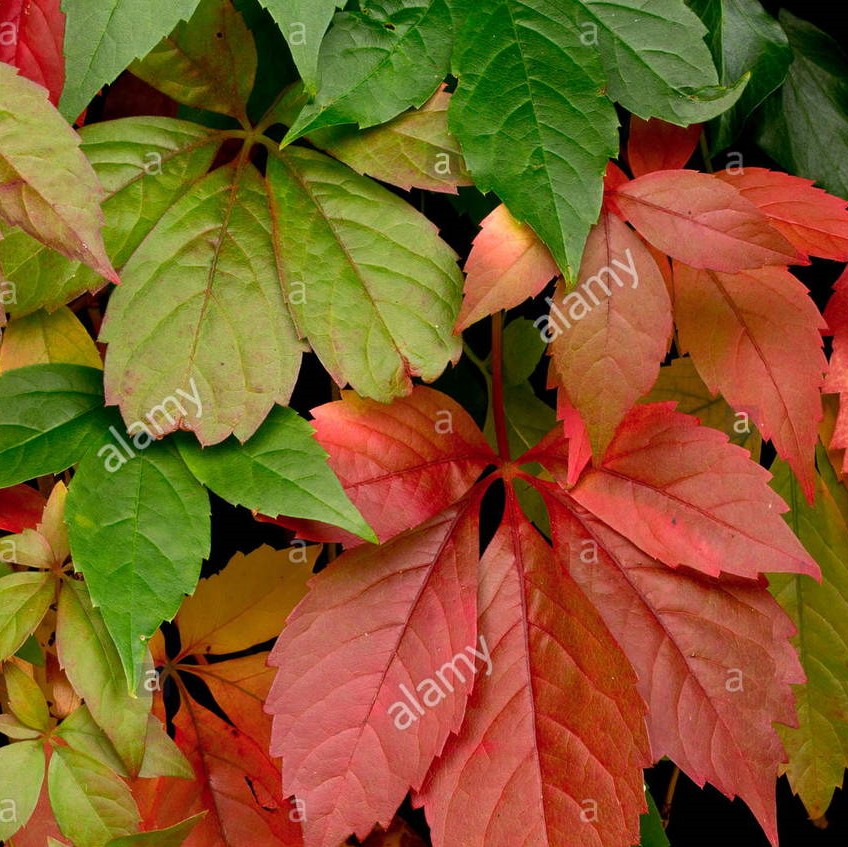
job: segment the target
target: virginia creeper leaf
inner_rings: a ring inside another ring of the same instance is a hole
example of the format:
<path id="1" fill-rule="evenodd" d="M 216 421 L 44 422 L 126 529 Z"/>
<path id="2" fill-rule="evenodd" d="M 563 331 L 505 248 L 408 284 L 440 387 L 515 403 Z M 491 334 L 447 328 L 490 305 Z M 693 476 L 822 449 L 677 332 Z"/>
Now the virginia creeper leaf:
<path id="1" fill-rule="evenodd" d="M 459 730 L 473 679 L 457 655 L 470 662 L 467 650 L 476 649 L 476 579 L 477 523 L 475 510 L 466 503 L 453 506 L 422 527 L 377 547 L 369 546 L 350 551 L 313 579 L 311 592 L 293 612 L 268 661 L 280 669 L 265 708 L 275 716 L 272 755 L 283 755 L 283 790 L 303 800 L 307 810 L 306 847 L 331 847 L 353 832 L 363 839 L 378 822 L 386 828 L 409 787 L 419 788 L 434 757 L 440 754 L 450 733 Z M 422 695 L 422 681 L 441 672 L 448 694 L 432 679 L 425 702 L 435 708 L 412 710 L 409 698 Z M 322 720 L 314 720 L 318 708 Z"/>
<path id="2" fill-rule="evenodd" d="M 99 205 L 102 190 L 90 165 L 79 148 L 79 138 L 47 100 L 46 90 L 18 74 L 13 67 L 0 62 L 0 188 L 0 219 L 23 230 L 48 246 L 68 257 L 88 264 L 100 275 L 113 282 L 119 281 L 106 253 L 101 233 L 103 218 Z"/>
<path id="3" fill-rule="evenodd" d="M 436 762 L 418 799 L 425 806 L 435 845 L 484 844 L 488 847 L 509 847 L 521 843 L 537 845 L 631 845 L 639 839 L 639 815 L 645 808 L 641 768 L 648 763 L 649 751 L 644 724 L 645 705 L 635 691 L 635 675 L 596 611 L 566 573 L 556 555 L 519 510 L 512 493 L 508 494 L 506 518 L 480 561 L 480 639 L 491 645 L 491 667 L 477 675 L 460 737 L 451 737 L 442 757 Z M 504 814 L 504 808 L 521 808 L 521 814 Z M 562 707 L 567 701 L 575 705 L 565 713 Z"/>
<path id="4" fill-rule="evenodd" d="M 45 768 L 45 759 L 42 741 L 31 740 L 14 743 L 0 749 L 0 793 L 8 810 L 10 801 L 13 805 L 14 813 L 10 820 L 6 813 L 0 821 L 0 839 L 7 840 L 22 827 L 26 825 L 36 807 L 44 778 Z"/>
<path id="5" fill-rule="evenodd" d="M 670 847 L 670 843 L 666 834 L 661 815 L 651 794 L 646 788 L 646 798 L 649 809 L 647 813 L 643 814 L 640 820 L 640 847 Z"/>
<path id="6" fill-rule="evenodd" d="M 672 331 L 671 303 L 662 274 L 642 241 L 627 225 L 610 213 L 604 213 L 599 223 L 591 230 L 584 251 L 576 289 L 570 294 L 563 285 L 558 285 L 544 337 L 551 341 L 552 375 L 571 405 L 579 412 L 588 429 L 593 454 L 600 459 L 612 439 L 618 426 L 637 399 L 651 389 L 667 352 Z"/>
<path id="7" fill-rule="evenodd" d="M 95 369 L 66 364 L 32 365 L 0 374 L 0 486 L 8 486 L 47 474 L 59 473 L 79 461 L 106 427 L 108 419 L 102 407 L 102 373 Z"/>
<path id="8" fill-rule="evenodd" d="M 46 88 L 54 106 L 58 104 L 65 78 L 65 64 L 62 52 L 64 38 L 65 18 L 60 9 L 60 0 L 8 0 L 4 4 L 4 24 L 12 27 L 10 39 L 8 31 L 0 43 L 0 61 L 18 67 L 23 75 Z"/>
<path id="9" fill-rule="evenodd" d="M 323 155 L 301 148 L 287 148 L 281 155 L 269 157 L 267 175 L 275 239 L 283 268 L 281 275 L 295 322 L 331 375 L 341 386 L 348 382 L 358 393 L 385 402 L 411 390 L 411 375 L 431 381 L 440 375 L 448 361 L 459 359 L 461 342 L 451 331 L 459 308 L 462 280 L 453 252 L 438 236 L 433 225 L 409 205 L 380 186 Z"/>
<path id="10" fill-rule="evenodd" d="M 655 118 L 646 121 L 635 115 L 630 118 L 627 151 L 627 161 L 634 178 L 654 171 L 671 170 L 685 167 L 696 149 L 701 132 L 701 126 L 697 124 L 682 128 Z"/>
<path id="11" fill-rule="evenodd" d="M 21 484 L 6 488 L 0 489 L 0 529 L 8 532 L 19 533 L 28 528 L 35 528 L 41 517 L 45 502 L 43 496 L 35 489 L 27 485 Z M 5 562 L 7 557 L 0 557 Z"/>
<path id="12" fill-rule="evenodd" d="M 195 827 L 203 818 L 205 813 L 201 813 L 163 830 L 150 831 L 121 837 L 111 840 L 105 847 L 179 847 L 185 843 L 186 839 Z"/>
<path id="13" fill-rule="evenodd" d="M 318 60 L 318 87 L 314 101 L 305 107 L 287 133 L 283 144 L 289 143 L 321 127 L 355 123 L 364 128 L 385 122 L 411 107 L 419 107 L 433 94 L 448 72 L 452 45 L 450 36 L 452 20 L 447 0 L 383 0 L 363 6 L 363 11 L 338 12 L 321 44 Z"/>
<path id="14" fill-rule="evenodd" d="M 66 59 L 66 83 L 60 102 L 60 110 L 70 122 L 76 118 L 103 85 L 110 83 L 135 59 L 146 54 L 181 21 L 190 17 L 201 0 L 62 0 L 62 8 L 66 15 L 65 55 Z"/>
<path id="15" fill-rule="evenodd" d="M 477 321 L 502 309 L 509 309 L 540 293 L 559 272 L 550 253 L 530 227 L 515 220 L 504 205 L 500 205 L 482 221 L 481 230 L 474 240 L 465 268 L 466 277 L 463 302 L 456 326 L 457 331 L 462 331 Z"/>
<path id="16" fill-rule="evenodd" d="M 53 751 L 48 771 L 48 782 L 51 805 L 62 833 L 77 847 L 104 847 L 112 838 L 132 834 L 136 830 L 139 819 L 138 811 L 129 790 L 123 781 L 107 767 L 94 759 L 67 747 L 56 747 Z"/>
<path id="17" fill-rule="evenodd" d="M 813 460 L 819 422 L 822 417 L 820 392 L 827 363 L 821 348 L 821 331 L 826 326 L 805 286 L 785 268 L 763 268 L 732 274 L 694 269 L 677 262 L 674 267 L 674 309 L 681 352 L 689 352 L 701 377 L 713 394 L 720 392 L 734 408 L 747 412 L 765 438 L 771 438 L 779 455 L 787 459 L 802 483 L 808 498 L 813 496 L 814 478 Z M 784 342 L 788 330 L 794 342 L 789 350 Z"/>
<path id="18" fill-rule="evenodd" d="M 767 217 L 735 188 L 712 175 L 691 171 L 656 171 L 637 178 L 618 188 L 614 194 L 615 202 L 627 218 L 649 242 L 671 256 L 696 268 L 707 268 L 728 273 L 770 265 L 803 264 L 802 257 L 785 237 L 770 224 Z"/>
<path id="19" fill-rule="evenodd" d="M 829 450 L 845 450 L 848 446 L 848 267 L 834 284 L 833 292 L 824 313 L 824 318 L 833 337 L 833 347 L 827 374 L 822 391 L 828 394 L 836 394 L 840 396 L 839 409 L 832 435 L 828 443 Z M 840 470 L 844 471 L 841 461 Z"/>
<path id="20" fill-rule="evenodd" d="M 54 599 L 55 589 L 55 581 L 49 572 L 25 572 L 11 574 L 0 577 L 0 661 L 4 661 L 16 653 L 40 623 Z"/>
<path id="21" fill-rule="evenodd" d="M 3 675 L 8 701 L 9 711 L 23 724 L 42 733 L 47 733 L 50 728 L 50 713 L 44 694 L 36 681 L 16 664 L 10 662 L 4 666 Z"/>
<path id="22" fill-rule="evenodd" d="M 309 424 L 290 408 L 275 407 L 258 432 L 244 445 L 231 441 L 208 448 L 201 448 L 193 438 L 186 436 L 177 441 L 181 455 L 195 477 L 217 494 L 232 503 L 269 514 L 283 514 L 295 517 L 332 523 L 364 538 L 373 538 L 373 533 L 346 496 L 326 461 L 326 454 L 314 437 Z"/>
<path id="23" fill-rule="evenodd" d="M 87 705 L 82 704 L 63 720 L 55 730 L 55 735 L 67 743 L 69 747 L 93 758 L 105 765 L 117 774 L 124 777 L 128 776 L 128 772 L 118 753 L 106 734 L 95 721 Z"/>
<path id="24" fill-rule="evenodd" d="M 210 510 L 208 496 L 171 445 L 155 443 L 128 459 L 109 440 L 96 452 L 89 453 L 79 467 L 69 491 L 67 509 L 70 540 L 76 569 L 84 573 L 93 603 L 97 606 L 114 641 L 131 690 L 136 689 L 145 652 L 145 642 L 165 620 L 173 619 L 185 595 L 194 592 L 203 559 L 208 555 L 210 542 Z M 113 456 L 121 456 L 122 463 L 114 468 Z"/>
<path id="25" fill-rule="evenodd" d="M 759 113 L 757 141 L 764 151 L 788 171 L 814 180 L 830 192 L 848 198 L 848 92 L 845 81 L 848 70 L 848 57 L 840 45 L 831 36 L 784 9 L 779 14 L 780 23 L 788 37 L 794 55 L 784 85 L 766 100 Z"/>
<path id="26" fill-rule="evenodd" d="M 234 432 L 242 442 L 252 435 L 275 403 L 287 403 L 299 368 L 301 351 L 277 281 L 276 260 L 270 236 L 271 226 L 263 183 L 254 167 L 244 163 L 220 168 L 193 185 L 166 213 L 125 265 L 124 284 L 113 293 L 100 339 L 109 342 L 105 378 L 107 403 L 119 403 L 125 422 L 144 421 L 152 409 L 172 401 L 170 418 L 159 424 L 159 434 L 191 427 L 203 443 L 214 445 Z M 195 395 L 193 402 L 176 400 L 176 390 Z"/>
<path id="27" fill-rule="evenodd" d="M 823 817 L 830 804 L 835 788 L 842 786 L 848 759 L 848 681 L 844 671 L 848 658 L 848 571 L 844 565 L 848 554 L 848 498 L 823 450 L 819 447 L 817 454 L 819 474 L 816 478 L 816 500 L 812 506 L 804 500 L 786 464 L 779 462 L 772 469 L 774 476 L 773 487 L 791 505 L 786 520 L 821 567 L 823 576 L 821 585 L 803 576 L 776 575 L 770 578 L 771 591 L 796 624 L 798 632 L 794 640 L 807 677 L 806 685 L 796 688 L 799 728 L 780 727 L 780 733 L 789 757 L 787 772 L 793 790 L 800 795 L 812 819 Z"/>
<path id="28" fill-rule="evenodd" d="M 100 610 L 93 607 L 85 586 L 78 581 L 68 580 L 60 591 L 56 629 L 57 656 L 72 686 L 84 699 L 93 718 L 111 741 L 130 774 L 135 775 L 140 771 L 145 751 L 145 741 L 151 704 L 151 694 L 143 685 L 129 693 L 118 650 L 113 643 Z M 76 479 L 71 488 L 72 501 Z"/>
<path id="29" fill-rule="evenodd" d="M 203 0 L 189 20 L 178 23 L 173 31 L 141 60 L 133 62 L 130 71 L 181 104 L 234 116 L 247 124 L 246 105 L 254 84 L 257 63 L 256 48 L 252 37 L 243 19 L 230 0 Z"/>

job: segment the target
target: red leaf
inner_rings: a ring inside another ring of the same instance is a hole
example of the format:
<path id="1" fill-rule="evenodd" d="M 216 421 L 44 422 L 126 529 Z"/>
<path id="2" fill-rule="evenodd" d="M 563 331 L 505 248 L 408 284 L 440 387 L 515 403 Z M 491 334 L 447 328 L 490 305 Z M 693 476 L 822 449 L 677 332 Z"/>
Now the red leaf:
<path id="1" fill-rule="evenodd" d="M 643 719 L 645 706 L 635 691 L 635 675 L 595 609 L 565 572 L 556 555 L 519 510 L 510 489 L 504 521 L 480 562 L 480 634 L 491 647 L 490 672 L 477 675 L 461 737 L 451 739 L 442 758 L 436 763 L 417 801 L 425 805 L 434 845 L 463 845 L 557 847 L 590 847 L 635 844 L 639 839 L 639 813 L 645 809 L 641 769 L 648 764 L 648 748 Z"/>
<path id="2" fill-rule="evenodd" d="M 509 309 L 540 293 L 553 278 L 560 274 L 549 251 L 530 227 L 514 219 L 504 205 L 500 205 L 483 221 L 481 231 L 474 240 L 472 249 L 465 265 L 466 277 L 463 303 L 455 328 L 460 332 L 477 321 L 502 309 Z"/>
<path id="3" fill-rule="evenodd" d="M 34 529 L 41 520 L 46 501 L 42 495 L 35 489 L 24 483 L 4 489 L 0 489 L 0 529 L 14 533 L 19 533 L 26 529 Z"/>
<path id="4" fill-rule="evenodd" d="M 576 288 L 567 292 L 562 284 L 558 288 L 545 329 L 546 340 L 552 341 L 550 349 L 555 380 L 571 405 L 577 410 L 587 426 L 593 453 L 596 457 L 602 456 L 622 419 L 635 402 L 652 388 L 667 351 L 672 331 L 671 305 L 663 276 L 641 239 L 625 224 L 609 213 L 604 213 L 587 240 Z"/>
<path id="5" fill-rule="evenodd" d="M 672 567 L 684 565 L 714 577 L 723 572 L 754 579 L 763 572 L 798 572 L 820 578 L 820 571 L 780 516 L 788 508 L 768 486 L 769 473 L 751 461 L 746 451 L 728 443 L 724 433 L 698 425 L 695 418 L 673 411 L 673 403 L 660 403 L 635 406 L 623 422 L 599 466 L 587 470 L 570 493 L 577 502 L 649 555 Z M 561 460 L 549 444 L 548 449 L 555 457 L 548 468 L 562 484 Z M 547 465 L 546 453 L 534 450 L 526 458 Z"/>
<path id="6" fill-rule="evenodd" d="M 746 168 L 741 170 L 716 172 L 716 176 L 731 185 L 767 215 L 772 225 L 805 256 L 813 255 L 842 262 L 848 261 L 848 202 L 815 187 L 812 180 L 761 168 Z"/>
<path id="7" fill-rule="evenodd" d="M 833 293 L 824 312 L 824 318 L 833 337 L 833 347 L 827 375 L 822 389 L 824 393 L 840 395 L 839 409 L 833 434 L 829 446 L 833 450 L 848 450 L 848 267 L 833 285 Z"/>
<path id="8" fill-rule="evenodd" d="M 451 398 L 433 389 L 417 385 L 411 394 L 388 405 L 360 398 L 352 392 L 343 392 L 343 400 L 326 404 L 312 410 L 317 439 L 330 455 L 330 464 L 354 504 L 373 528 L 381 542 L 425 522 L 465 495 L 485 468 L 499 461 L 469 414 Z M 280 517 L 277 522 L 297 530 L 300 536 L 311 540 L 330 541 L 344 540 L 350 547 L 362 542 L 324 525 Z"/>
<path id="9" fill-rule="evenodd" d="M 692 156 L 698 144 L 702 129 L 700 124 L 693 124 L 687 127 L 679 127 L 656 118 L 645 120 L 635 115 L 630 118 L 627 158 L 631 172 L 635 178 L 654 171 L 671 170 L 683 168 Z"/>
<path id="10" fill-rule="evenodd" d="M 568 569 L 602 616 L 637 672 L 638 690 L 649 705 L 648 724 L 654 761 L 667 755 L 701 786 L 706 780 L 729 796 L 739 795 L 746 801 L 773 843 L 777 843 L 775 812 L 775 776 L 786 755 L 772 722 L 795 723 L 794 699 L 790 683 L 803 683 L 804 675 L 789 639 L 795 631 L 791 621 L 761 584 L 725 577 L 714 581 L 687 571 L 673 571 L 651 558 L 560 494 L 549 489 L 544 492 L 551 512 L 555 547 L 569 551 Z"/>
<path id="11" fill-rule="evenodd" d="M 614 200 L 614 193 L 621 186 L 630 181 L 628 177 L 621 168 L 616 165 L 613 161 L 609 161 L 604 176 L 604 191 L 602 209 L 606 211 L 610 211 L 620 217 L 624 217 Z"/>
<path id="12" fill-rule="evenodd" d="M 3 0 L 3 20 L 0 24 L 0 61 L 19 67 L 22 74 L 47 89 L 53 106 L 57 105 L 64 85 L 65 73 L 63 50 L 65 24 L 65 16 L 60 7 L 61 0 Z"/>
<path id="13" fill-rule="evenodd" d="M 826 326 L 804 285 L 785 268 L 764 268 L 732 274 L 694 269 L 678 262 L 674 264 L 674 305 L 681 352 L 690 352 L 697 370 L 712 393 L 721 392 L 731 406 L 750 415 L 765 438 L 771 438 L 779 455 L 788 461 L 810 499 L 815 487 L 814 455 L 818 426 L 822 418 L 820 391 L 827 362 L 822 351 L 821 330 Z"/>
<path id="14" fill-rule="evenodd" d="M 805 261 L 788 240 L 769 223 L 769 219 L 734 187 L 712 175 L 685 170 L 653 172 L 633 180 L 616 190 L 613 197 L 625 216 L 647 240 L 669 255 L 694 267 L 714 269 L 730 273 L 745 269 L 773 265 L 800 264 Z"/>
<path id="15" fill-rule="evenodd" d="M 378 547 L 367 545 L 346 553 L 312 580 L 310 593 L 293 612 L 268 662 L 280 669 L 265 708 L 274 715 L 272 754 L 284 756 L 283 782 L 286 793 L 303 800 L 308 811 L 305 832 L 306 847 L 335 847 L 353 831 L 362 840 L 377 822 L 386 828 L 410 787 L 419 788 L 434 757 L 441 753 L 449 733 L 459 731 L 473 678 L 460 673 L 465 665 L 455 664 L 452 679 L 445 670 L 458 655 L 466 659 L 476 645 L 478 525 L 475 502 L 455 505 L 422 527 Z M 443 672 L 445 692 L 431 677 Z"/>

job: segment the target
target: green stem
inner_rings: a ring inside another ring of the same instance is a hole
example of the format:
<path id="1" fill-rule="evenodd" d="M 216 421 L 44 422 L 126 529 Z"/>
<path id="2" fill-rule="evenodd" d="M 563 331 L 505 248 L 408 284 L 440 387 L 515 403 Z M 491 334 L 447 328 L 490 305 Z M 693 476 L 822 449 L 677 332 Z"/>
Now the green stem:
<path id="1" fill-rule="evenodd" d="M 492 349 L 491 353 L 492 375 L 492 408 L 498 451 L 503 461 L 510 462 L 510 456 L 505 411 L 503 387 L 503 333 L 504 313 L 500 311 L 492 316 Z"/>

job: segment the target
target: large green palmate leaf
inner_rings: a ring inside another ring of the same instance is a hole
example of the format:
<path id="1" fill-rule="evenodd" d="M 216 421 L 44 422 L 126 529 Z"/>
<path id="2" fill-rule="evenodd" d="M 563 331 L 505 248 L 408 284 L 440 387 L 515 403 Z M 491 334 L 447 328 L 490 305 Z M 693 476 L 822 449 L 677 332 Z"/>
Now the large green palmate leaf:
<path id="1" fill-rule="evenodd" d="M 0 221 L 15 226 L 69 258 L 87 263 L 101 276 L 116 282 L 117 277 L 106 253 L 101 233 L 103 218 L 100 208 L 102 190 L 90 165 L 79 148 L 79 138 L 49 102 L 46 89 L 17 74 L 17 68 L 0 62 Z"/>
<path id="2" fill-rule="evenodd" d="M 289 148 L 268 160 L 267 181 L 289 305 L 300 333 L 306 337 L 326 368 L 341 386 L 348 381 L 359 394 L 385 402 L 411 390 L 411 375 L 431 381 L 440 375 L 447 361 L 459 359 L 462 343 L 451 331 L 461 302 L 462 279 L 453 251 L 439 238 L 434 226 L 408 204 L 379 185 L 323 155 L 301 148 Z"/>
<path id="3" fill-rule="evenodd" d="M 321 43 L 337 9 L 345 6 L 345 0 L 259 0 L 260 4 L 268 10 L 279 27 L 288 44 L 296 65 L 307 90 L 314 95 L 318 86 L 318 59 Z"/>
<path id="4" fill-rule="evenodd" d="M 185 595 L 194 592 L 201 566 L 210 549 L 210 509 L 208 496 L 180 458 L 172 444 L 157 442 L 144 447 L 140 432 L 132 442 L 123 438 L 114 426 L 96 451 L 92 450 L 80 464 L 67 497 L 67 519 L 74 566 L 84 574 L 93 601 L 101 613 L 120 655 L 131 691 L 137 688 L 147 642 L 163 621 L 173 619 Z"/>
<path id="5" fill-rule="evenodd" d="M 112 82 L 133 60 L 146 54 L 182 20 L 189 18 L 201 0 L 62 0 L 62 9 L 66 16 L 65 44 L 66 80 L 59 108 L 69 121 L 73 121 L 102 86 Z"/>
<path id="6" fill-rule="evenodd" d="M 731 90 L 722 88 L 702 37 L 706 29 L 681 0 L 603 0 L 566 0 L 489 0 L 469 5 L 454 54 L 453 69 L 460 82 L 451 104 L 450 126 L 460 141 L 469 169 L 481 191 L 495 190 L 519 220 L 528 222 L 551 250 L 561 270 L 571 279 L 578 268 L 588 230 L 597 219 L 601 201 L 601 180 L 608 159 L 618 151 L 617 120 L 610 96 L 643 117 L 654 115 L 681 125 L 717 116 L 739 96 L 744 80 Z"/>
<path id="7" fill-rule="evenodd" d="M 751 71 L 751 77 L 742 95 L 732 107 L 711 121 L 711 149 L 715 152 L 723 150 L 734 141 L 750 116 L 768 95 L 781 85 L 793 58 L 787 37 L 777 20 L 764 10 L 759 0 L 686 0 L 708 28 L 710 48 L 719 70 L 720 81 L 724 84 L 731 84 L 746 72 Z"/>
<path id="8" fill-rule="evenodd" d="M 207 171 L 222 140 L 221 136 L 195 124 L 162 117 L 135 117 L 90 125 L 81 130 L 82 148 L 105 190 L 103 209 L 105 220 L 103 235 L 106 248 L 118 269 L 123 265 L 164 212 Z M 5 308 L 14 316 L 23 316 L 43 307 L 53 310 L 82 293 L 103 286 L 103 280 L 88 268 L 53 252 L 25 233 L 17 230 L 5 232 L 0 245 L 0 273 L 16 287 L 16 300 Z"/>
<path id="9" fill-rule="evenodd" d="M 760 114 L 757 140 L 762 149 L 789 172 L 812 179 L 831 193 L 848 199 L 848 57 L 838 43 L 821 30 L 783 10 L 780 14 L 780 21 L 788 37 L 795 56 L 783 86 L 766 101 Z"/>
<path id="10" fill-rule="evenodd" d="M 275 403 L 287 403 L 298 374 L 302 349 L 284 301 L 271 234 L 271 223 L 264 183 L 253 165 L 242 161 L 217 169 L 195 184 L 168 211 L 125 266 L 122 286 L 113 293 L 100 338 L 109 343 L 105 374 L 107 403 L 119 403 L 126 422 L 149 420 L 150 412 L 171 398 L 173 413 L 160 427 L 160 433 L 191 427 L 203 444 L 216 444 L 234 433 L 243 441 L 252 435 Z"/>
<path id="11" fill-rule="evenodd" d="M 371 540 L 376 540 L 371 530 L 350 501 L 326 461 L 326 453 L 316 440 L 309 424 L 290 408 L 275 408 L 257 433 L 244 446 L 232 441 L 209 448 L 201 448 L 191 436 L 180 436 L 177 441 L 181 455 L 195 476 L 217 494 L 230 502 L 273 516 L 284 515 L 329 523 Z"/>
<path id="12" fill-rule="evenodd" d="M 848 494 L 830 464 L 823 448 L 819 446 L 817 453 L 818 477 L 815 503 L 810 506 L 800 490 L 798 482 L 785 463 L 778 460 L 772 468 L 774 475 L 773 487 L 790 506 L 786 520 L 823 571 L 821 584 L 805 576 L 773 575 L 769 577 L 771 591 L 796 623 L 798 633 L 795 640 L 808 682 L 796 690 L 799 728 L 777 727 L 789 756 L 787 772 L 792 789 L 800 796 L 812 818 L 822 817 L 830 804 L 835 788 L 841 787 L 848 761 L 848 565 Z"/>
<path id="13" fill-rule="evenodd" d="M 130 68 L 133 73 L 180 103 L 234 116 L 247 125 L 246 105 L 254 84 L 257 64 L 257 55 L 253 39 L 242 17 L 228 0 L 204 0 L 189 21 L 181 23 L 142 60 L 135 62 Z"/>
<path id="14" fill-rule="evenodd" d="M 0 375 L 0 489 L 40 476 L 60 472 L 79 462 L 108 425 L 108 416 L 103 407 L 102 373 L 96 369 L 66 364 L 48 364 L 18 368 Z"/>
<path id="15" fill-rule="evenodd" d="M 452 19 L 447 0 L 378 0 L 369 4 L 360 12 L 342 12 L 337 15 L 320 48 L 318 67 L 320 82 L 314 101 L 305 107 L 287 134 L 284 143 L 289 143 L 317 128 L 354 123 L 363 128 L 388 121 L 408 108 L 421 106 L 435 91 L 448 72 L 452 46 Z"/>

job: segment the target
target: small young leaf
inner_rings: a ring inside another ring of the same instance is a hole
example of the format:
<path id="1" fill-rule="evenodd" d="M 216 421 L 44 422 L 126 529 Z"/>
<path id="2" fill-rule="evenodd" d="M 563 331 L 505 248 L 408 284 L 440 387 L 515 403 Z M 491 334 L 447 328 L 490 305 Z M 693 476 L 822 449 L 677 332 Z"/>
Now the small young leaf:
<path id="1" fill-rule="evenodd" d="M 4 666 L 3 672 L 8 698 L 9 709 L 19 721 L 30 728 L 38 730 L 43 733 L 47 733 L 50 728 L 50 716 L 47 702 L 41 689 L 35 680 L 14 663 L 9 663 Z"/>
<path id="2" fill-rule="evenodd" d="M 3 801 L 5 812 L 0 819 L 0 840 L 6 841 L 28 822 L 38 802 L 44 777 L 45 767 L 45 756 L 42 742 L 33 740 L 14 743 L 0 749 L 0 797 Z M 13 805 L 14 813 L 10 820 L 8 813 L 10 801 Z"/>
<path id="3" fill-rule="evenodd" d="M 634 178 L 651 172 L 684 168 L 697 148 L 701 132 L 701 125 L 697 124 L 682 128 L 655 118 L 646 121 L 633 114 L 630 119 L 627 152 L 627 161 Z"/>
<path id="4" fill-rule="evenodd" d="M 33 487 L 23 484 L 19 484 L 11 487 L 0 489 L 0 529 L 13 533 L 20 533 L 29 528 L 34 529 L 40 520 L 42 515 L 45 503 L 43 496 Z M 8 557 L 2 556 L 0 561 L 6 561 Z"/>

